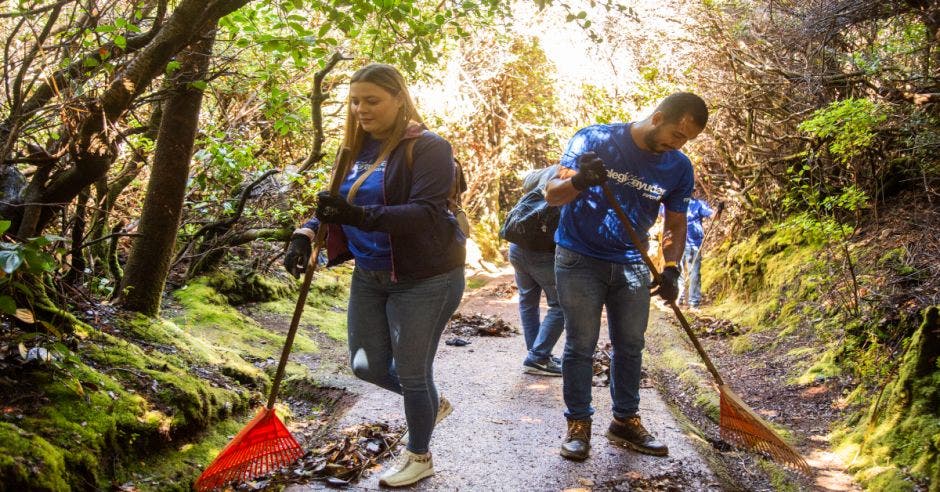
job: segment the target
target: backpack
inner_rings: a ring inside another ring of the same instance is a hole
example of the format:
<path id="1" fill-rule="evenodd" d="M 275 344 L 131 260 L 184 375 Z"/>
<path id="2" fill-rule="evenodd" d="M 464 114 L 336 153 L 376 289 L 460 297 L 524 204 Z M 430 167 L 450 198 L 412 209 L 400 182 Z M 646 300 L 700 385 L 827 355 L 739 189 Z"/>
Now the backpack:
<path id="1" fill-rule="evenodd" d="M 458 227 L 465 237 L 469 237 L 470 225 L 468 217 L 462 207 L 461 196 L 467 189 L 467 185 L 461 163 L 454 157 L 455 169 L 455 177 L 454 182 L 447 200 L 447 205 L 448 209 L 455 218 L 457 222 Z M 409 169 L 413 169 L 414 164 L 413 148 L 417 139 L 410 139 L 406 144 L 406 164 Z"/>
<path id="2" fill-rule="evenodd" d="M 517 203 L 508 213 L 500 231 L 500 237 L 525 249 L 540 252 L 554 251 L 555 247 L 554 236 L 560 217 L 560 208 L 547 205 L 541 187 L 536 187 L 530 191 L 524 194 Z"/>

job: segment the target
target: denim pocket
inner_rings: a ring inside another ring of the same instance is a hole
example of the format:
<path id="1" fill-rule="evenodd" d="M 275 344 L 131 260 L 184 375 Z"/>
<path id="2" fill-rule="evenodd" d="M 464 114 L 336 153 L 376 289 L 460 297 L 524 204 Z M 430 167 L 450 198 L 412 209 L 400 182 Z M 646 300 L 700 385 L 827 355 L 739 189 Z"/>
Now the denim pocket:
<path id="1" fill-rule="evenodd" d="M 583 256 L 580 254 L 561 247 L 557 247 L 555 255 L 555 264 L 560 267 L 565 268 L 572 268 L 578 266 L 583 260 Z"/>

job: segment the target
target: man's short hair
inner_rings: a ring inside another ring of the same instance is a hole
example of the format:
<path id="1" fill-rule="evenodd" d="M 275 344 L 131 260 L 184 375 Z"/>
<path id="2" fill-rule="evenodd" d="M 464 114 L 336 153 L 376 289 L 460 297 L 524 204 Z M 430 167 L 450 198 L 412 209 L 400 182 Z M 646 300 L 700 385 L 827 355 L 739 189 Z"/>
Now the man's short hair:
<path id="1" fill-rule="evenodd" d="M 683 116 L 687 115 L 691 116 L 694 122 L 704 129 L 708 120 L 708 110 L 704 101 L 698 96 L 692 93 L 686 92 L 678 92 L 668 96 L 660 102 L 655 111 L 663 113 L 664 118 L 664 122 L 671 123 L 679 121 Z"/>

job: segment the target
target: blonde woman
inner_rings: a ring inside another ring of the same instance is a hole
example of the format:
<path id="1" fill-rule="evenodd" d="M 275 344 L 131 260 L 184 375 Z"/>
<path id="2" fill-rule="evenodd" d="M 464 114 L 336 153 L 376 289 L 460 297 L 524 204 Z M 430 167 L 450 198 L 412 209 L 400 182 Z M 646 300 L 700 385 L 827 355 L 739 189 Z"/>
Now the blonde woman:
<path id="1" fill-rule="evenodd" d="M 357 377 L 403 396 L 409 435 L 407 447 L 397 464 L 384 473 L 379 482 L 385 486 L 405 486 L 434 474 L 429 444 L 434 425 L 453 410 L 447 400 L 439 396 L 433 380 L 433 362 L 444 327 L 459 304 L 464 288 L 465 239 L 446 203 L 456 174 L 450 143 L 424 128 L 400 71 L 386 64 L 370 64 L 355 72 L 351 80 L 344 144 L 355 156 L 337 197 L 323 191 L 318 197 L 316 217 L 295 232 L 284 261 L 288 271 L 297 277 L 303 270 L 311 253 L 311 241 L 318 226 L 328 227 L 329 265 L 355 259 L 348 310 L 348 338 L 352 369 Z"/>

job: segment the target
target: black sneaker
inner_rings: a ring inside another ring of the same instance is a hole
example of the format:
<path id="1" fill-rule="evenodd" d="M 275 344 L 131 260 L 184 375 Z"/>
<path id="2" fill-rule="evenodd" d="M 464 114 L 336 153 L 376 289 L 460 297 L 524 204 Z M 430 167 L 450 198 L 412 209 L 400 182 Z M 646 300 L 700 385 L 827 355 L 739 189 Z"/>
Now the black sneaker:
<path id="1" fill-rule="evenodd" d="M 561 367 L 550 358 L 543 362 L 531 362 L 527 360 L 523 363 L 523 369 L 524 373 L 547 376 L 562 376 Z"/>

